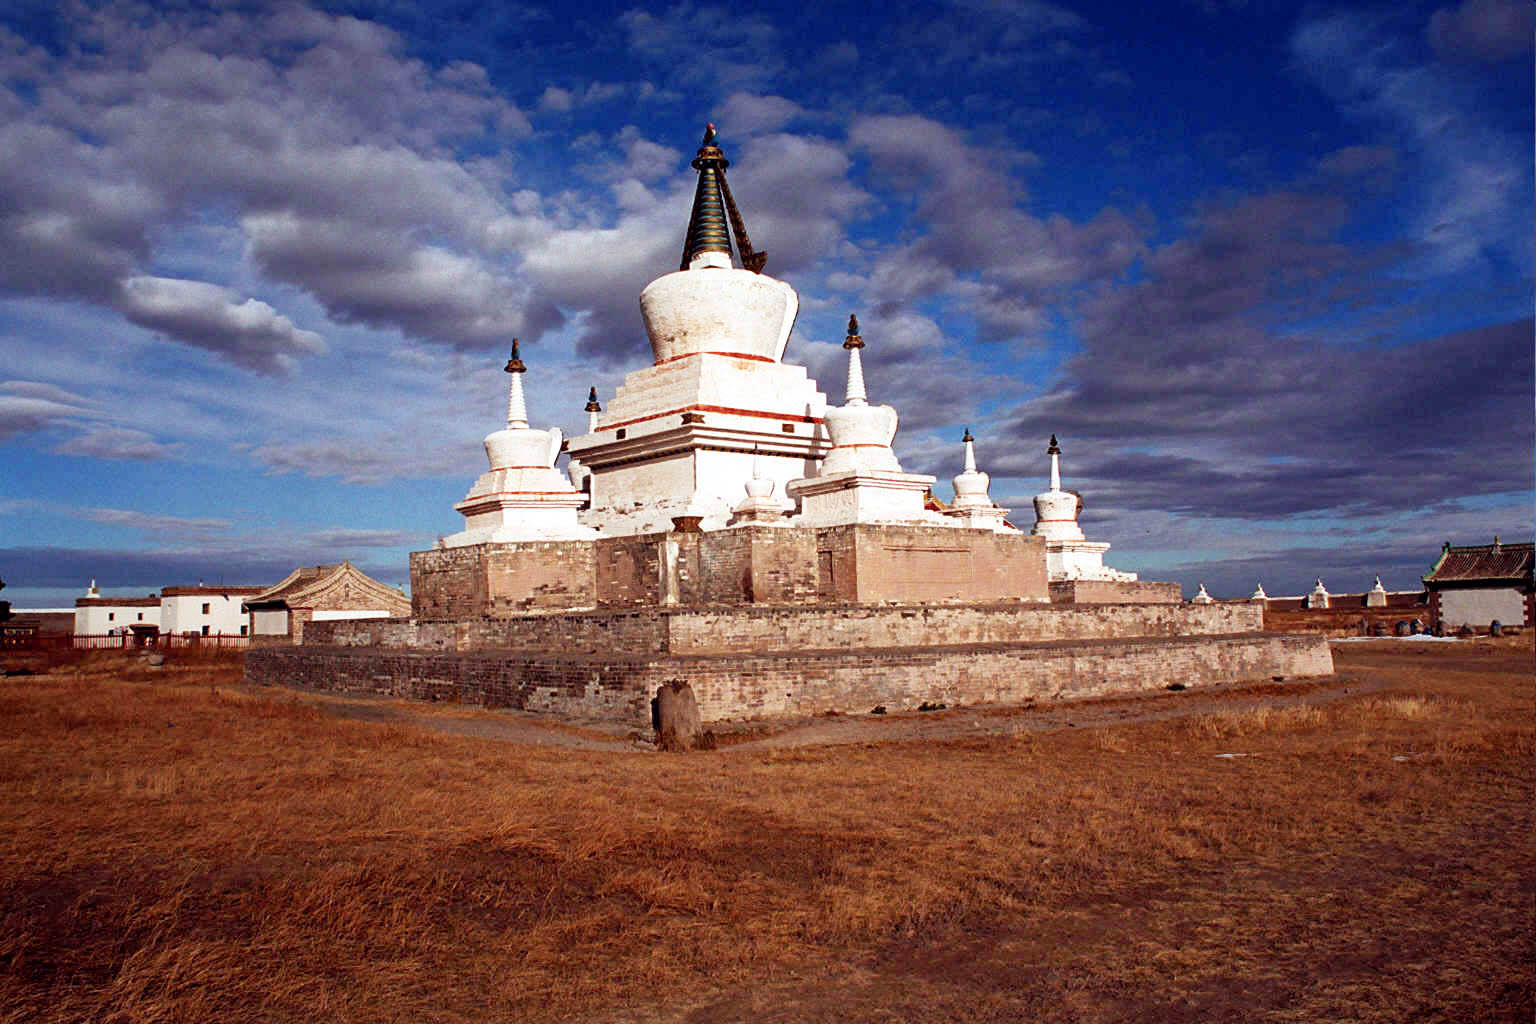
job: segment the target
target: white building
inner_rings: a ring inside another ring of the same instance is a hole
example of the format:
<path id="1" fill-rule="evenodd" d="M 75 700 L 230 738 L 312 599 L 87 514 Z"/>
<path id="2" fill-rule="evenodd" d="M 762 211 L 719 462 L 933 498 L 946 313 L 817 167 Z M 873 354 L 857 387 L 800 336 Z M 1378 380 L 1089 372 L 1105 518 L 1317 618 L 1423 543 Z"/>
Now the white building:
<path id="1" fill-rule="evenodd" d="M 74 633 L 78 636 L 95 636 L 128 632 L 135 626 L 142 628 L 153 627 L 158 630 L 161 623 L 161 599 L 153 594 L 138 598 L 103 598 L 93 578 L 84 596 L 76 599 L 74 611 Z"/>
<path id="2" fill-rule="evenodd" d="M 247 598 L 262 592 L 267 588 L 247 586 L 199 586 L 163 587 L 161 594 L 161 632 L 166 634 L 248 636 L 248 617 L 242 606 Z"/>

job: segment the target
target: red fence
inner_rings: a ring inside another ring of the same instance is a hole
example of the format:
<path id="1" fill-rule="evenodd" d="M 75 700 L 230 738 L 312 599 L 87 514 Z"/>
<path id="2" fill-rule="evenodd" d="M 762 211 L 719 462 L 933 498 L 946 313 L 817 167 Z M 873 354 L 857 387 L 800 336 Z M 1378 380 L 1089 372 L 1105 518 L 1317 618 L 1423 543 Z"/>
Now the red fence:
<path id="1" fill-rule="evenodd" d="M 4 639 L 5 649 L 35 651 L 69 649 L 103 650 L 145 648 L 170 649 L 246 649 L 249 645 L 250 637 L 238 635 L 182 635 L 166 634 L 137 637 L 131 634 L 95 634 L 37 633 L 8 634 Z"/>

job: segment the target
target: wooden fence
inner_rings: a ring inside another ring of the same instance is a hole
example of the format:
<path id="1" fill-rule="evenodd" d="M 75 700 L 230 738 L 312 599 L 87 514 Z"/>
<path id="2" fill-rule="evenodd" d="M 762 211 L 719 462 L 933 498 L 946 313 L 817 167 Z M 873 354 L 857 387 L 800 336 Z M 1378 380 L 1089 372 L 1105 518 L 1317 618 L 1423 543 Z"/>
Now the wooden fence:
<path id="1" fill-rule="evenodd" d="M 244 649 L 249 646 L 250 637 L 241 635 L 186 635 L 168 634 L 137 636 L 130 634 L 80 634 L 35 632 L 28 634 L 8 634 L 3 642 L 6 649 L 39 651 L 69 649 L 102 650 L 146 648 L 181 650 L 195 650 Z"/>

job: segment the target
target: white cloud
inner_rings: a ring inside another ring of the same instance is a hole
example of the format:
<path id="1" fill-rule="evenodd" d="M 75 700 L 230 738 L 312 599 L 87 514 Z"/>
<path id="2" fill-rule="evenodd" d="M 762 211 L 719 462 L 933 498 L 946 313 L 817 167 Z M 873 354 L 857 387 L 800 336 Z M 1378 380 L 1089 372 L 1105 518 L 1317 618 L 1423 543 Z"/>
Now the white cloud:
<path id="1" fill-rule="evenodd" d="M 180 456 L 184 450 L 182 445 L 161 443 L 145 431 L 122 427 L 100 427 L 86 430 L 60 445 L 56 450 L 61 454 L 117 460 L 155 461 Z"/>
<path id="2" fill-rule="evenodd" d="M 759 95 L 743 92 L 735 92 L 729 96 L 721 107 L 717 119 L 722 131 L 734 137 L 740 137 L 783 129 L 789 122 L 805 114 L 801 106 L 781 96 L 771 95 Z"/>
<path id="3" fill-rule="evenodd" d="M 296 327 L 290 319 L 277 313 L 269 304 L 249 297 L 243 300 L 229 289 L 203 282 L 138 275 L 125 280 L 120 308 L 128 319 L 183 343 L 210 350 L 238 365 L 267 374 L 291 369 L 295 356 L 323 352 L 326 346 L 320 335 Z"/>

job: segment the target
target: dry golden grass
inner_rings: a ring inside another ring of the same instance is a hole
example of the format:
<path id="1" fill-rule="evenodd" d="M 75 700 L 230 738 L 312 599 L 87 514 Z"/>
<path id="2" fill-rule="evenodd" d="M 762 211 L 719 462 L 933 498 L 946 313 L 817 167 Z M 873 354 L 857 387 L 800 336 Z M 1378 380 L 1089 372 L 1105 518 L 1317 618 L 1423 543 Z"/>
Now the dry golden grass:
<path id="1" fill-rule="evenodd" d="M 233 693 L 229 663 L 175 661 L 159 673 L 103 656 L 0 682 L 0 906 L 0 1021 L 940 1020 L 1531 1020 L 1534 994 L 1533 677 L 1530 645 L 1405 651 L 1355 648 L 1340 653 L 1341 672 L 1388 685 L 1356 700 L 967 741 L 660 755 L 577 752 L 337 719 L 294 695 Z"/>

